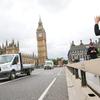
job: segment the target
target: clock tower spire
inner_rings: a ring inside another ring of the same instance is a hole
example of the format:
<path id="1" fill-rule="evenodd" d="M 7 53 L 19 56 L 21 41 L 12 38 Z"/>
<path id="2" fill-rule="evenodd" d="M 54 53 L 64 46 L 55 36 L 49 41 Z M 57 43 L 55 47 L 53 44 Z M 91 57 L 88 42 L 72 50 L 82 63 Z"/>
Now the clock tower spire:
<path id="1" fill-rule="evenodd" d="M 47 58 L 47 51 L 46 38 L 46 33 L 43 27 L 42 21 L 40 17 L 39 19 L 38 26 L 36 33 L 37 37 L 37 42 L 38 56 L 38 62 L 40 65 L 44 64 L 44 63 Z"/>

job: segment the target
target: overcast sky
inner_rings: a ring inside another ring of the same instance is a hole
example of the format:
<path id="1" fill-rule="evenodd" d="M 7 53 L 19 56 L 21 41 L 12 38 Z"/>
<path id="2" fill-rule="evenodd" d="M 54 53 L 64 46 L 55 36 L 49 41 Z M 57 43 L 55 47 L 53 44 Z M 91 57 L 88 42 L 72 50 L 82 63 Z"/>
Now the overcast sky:
<path id="1" fill-rule="evenodd" d="M 79 44 L 80 40 L 83 40 L 83 43 L 89 43 L 89 39 L 91 38 L 95 41 L 98 37 L 95 36 L 94 31 L 94 18 L 96 15 L 100 15 L 100 0 L 0 0 L 0 43 L 4 42 L 7 40 L 11 41 L 12 39 L 19 40 L 20 44 L 20 51 L 26 53 L 31 53 L 32 55 L 33 51 L 37 56 L 37 47 L 36 30 L 38 26 L 39 16 L 41 16 L 41 17 L 45 31 L 46 31 L 47 40 L 47 44 L 48 56 L 50 58 L 62 57 L 67 58 L 67 53 L 70 47 L 71 42 L 75 40 L 75 44 Z"/>

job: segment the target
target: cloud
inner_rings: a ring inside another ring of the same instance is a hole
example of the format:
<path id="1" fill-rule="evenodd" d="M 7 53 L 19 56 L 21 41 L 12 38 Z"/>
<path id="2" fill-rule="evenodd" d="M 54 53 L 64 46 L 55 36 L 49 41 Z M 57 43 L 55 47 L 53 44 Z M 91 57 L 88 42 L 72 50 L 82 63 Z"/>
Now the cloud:
<path id="1" fill-rule="evenodd" d="M 31 34 L 33 33 L 33 29 L 35 29 L 34 26 L 35 23 L 32 21 L 36 18 L 32 16 L 36 13 L 32 13 L 33 7 L 32 9 L 32 5 L 33 5 L 35 4 L 31 1 L 33 0 L 30 0 L 28 3 L 27 0 L 15 0 L 17 1 L 11 0 L 0 0 L 0 36 L 2 40 L 5 39 L 13 39 L 11 38 L 17 39 L 30 38 L 35 35 Z"/>
<path id="2" fill-rule="evenodd" d="M 58 41 L 54 42 L 53 40 L 53 43 L 49 42 L 48 44 L 47 42 L 47 48 L 48 56 L 49 58 L 53 58 L 54 56 L 54 58 L 61 57 L 67 58 L 67 51 L 68 53 L 67 49 L 68 47 L 67 42 L 64 41 L 60 42 Z"/>
<path id="3" fill-rule="evenodd" d="M 32 53 L 34 52 L 37 56 L 37 44 L 35 39 L 33 38 L 26 38 L 28 39 L 23 39 L 18 42 L 20 42 L 19 47 L 20 45 L 20 51 L 24 53 L 34 54 Z"/>
<path id="4" fill-rule="evenodd" d="M 93 29 L 94 21 L 94 15 L 100 14 L 100 10 L 99 3 L 100 5 L 100 0 L 94 1 L 96 0 L 82 0 L 84 1 L 78 0 L 0 0 L 0 43 L 5 42 L 5 40 L 9 40 L 13 39 L 21 41 L 20 42 L 20 47 L 23 52 L 28 52 L 30 53 L 37 50 L 36 41 L 36 31 L 38 24 L 38 15 L 40 15 L 42 19 L 43 25 L 46 32 L 47 39 L 48 55 L 51 57 L 62 56 L 66 57 L 67 52 L 69 48 L 71 41 L 74 40 L 76 44 L 78 40 L 78 44 L 80 40 L 80 39 L 84 41 L 84 40 L 88 40 L 91 38 L 95 37 Z M 90 3 L 91 1 L 91 5 Z"/>
<path id="5" fill-rule="evenodd" d="M 0 6 L 1 10 L 4 10 L 2 11 L 7 10 L 8 10 L 12 8 L 13 4 L 12 0 L 0 0 Z"/>
<path id="6" fill-rule="evenodd" d="M 35 46 L 37 46 L 33 44 L 37 44 L 35 42 L 36 35 L 35 30 L 36 32 L 35 25 L 35 16 L 36 16 L 33 9 L 35 7 L 33 6 L 34 4 L 33 2 L 34 0 L 27 1 L 27 0 L 0 0 L 0 44 L 5 42 L 7 40 L 11 41 L 13 39 L 18 40 L 20 45 L 20 50 L 24 52 L 33 53 L 31 52 L 36 51 Z"/>
<path id="7" fill-rule="evenodd" d="M 69 3 L 70 0 L 38 0 L 38 4 L 47 10 L 51 11 L 52 12 L 57 12 L 61 11 L 65 8 L 66 8 Z"/>

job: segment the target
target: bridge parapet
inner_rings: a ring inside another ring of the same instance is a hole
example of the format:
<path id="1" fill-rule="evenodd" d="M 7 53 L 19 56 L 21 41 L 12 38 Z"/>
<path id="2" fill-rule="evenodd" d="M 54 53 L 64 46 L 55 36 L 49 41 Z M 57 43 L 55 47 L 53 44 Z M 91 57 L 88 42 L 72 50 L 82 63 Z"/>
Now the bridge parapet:
<path id="1" fill-rule="evenodd" d="M 66 66 L 70 67 L 82 70 L 88 72 L 92 73 L 96 75 L 100 75 L 100 58 L 96 58 L 98 59 L 93 59 L 79 62 L 75 63 L 69 64 Z"/>
<path id="2" fill-rule="evenodd" d="M 86 78 L 86 72 L 91 73 L 95 75 L 100 76 L 100 58 L 96 58 L 98 59 L 93 59 L 79 62 L 72 63 L 68 63 L 67 66 L 72 72 L 75 76 L 77 78 L 79 78 L 79 71 L 77 70 L 80 70 L 81 80 L 81 86 L 87 86 L 87 78 L 86 80 L 87 76 Z M 99 94 L 96 90 L 94 90 L 98 95 L 99 96 L 100 96 L 100 92 Z"/>

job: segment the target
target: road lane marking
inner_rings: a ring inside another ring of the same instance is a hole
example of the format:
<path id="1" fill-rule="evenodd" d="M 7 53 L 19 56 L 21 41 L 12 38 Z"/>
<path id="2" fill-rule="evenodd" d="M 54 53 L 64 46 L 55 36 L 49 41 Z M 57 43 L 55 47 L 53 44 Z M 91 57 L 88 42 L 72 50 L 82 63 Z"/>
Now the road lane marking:
<path id="1" fill-rule="evenodd" d="M 54 83 L 56 81 L 57 77 L 53 79 L 53 80 L 45 90 L 42 94 L 38 100 L 43 100 L 45 96 L 51 87 Z"/>

